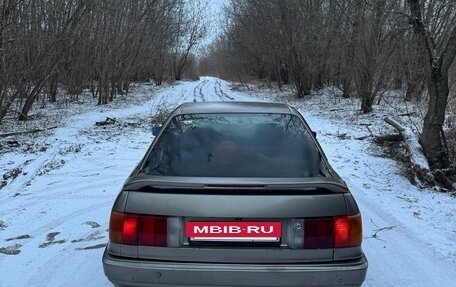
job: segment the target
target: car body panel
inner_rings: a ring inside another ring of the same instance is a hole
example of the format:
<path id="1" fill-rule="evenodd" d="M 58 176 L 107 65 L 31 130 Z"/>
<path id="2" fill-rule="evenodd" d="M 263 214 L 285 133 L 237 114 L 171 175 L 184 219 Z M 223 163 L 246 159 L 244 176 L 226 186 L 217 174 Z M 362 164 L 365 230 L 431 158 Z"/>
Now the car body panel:
<path id="1" fill-rule="evenodd" d="M 218 286 L 256 287 L 265 286 L 275 287 L 280 286 L 287 287 L 310 286 L 360 286 L 360 282 L 364 281 L 367 270 L 367 260 L 364 256 L 352 261 L 298 264 L 228 264 L 206 263 L 193 263 L 162 261 L 136 260 L 118 258 L 105 251 L 103 259 L 105 273 L 115 285 L 119 287 L 123 286 L 184 287 L 197 286 L 201 287 Z"/>
<path id="2" fill-rule="evenodd" d="M 308 196 L 296 195 L 284 195 L 280 194 L 272 195 L 258 195 L 194 194 L 136 192 L 130 192 L 124 211 L 128 213 L 148 214 L 174 216 L 201 217 L 207 217 L 220 218 L 227 217 L 250 218 L 293 218 L 334 216 L 346 214 L 347 210 L 344 195 L 340 194 L 306 195 Z"/>
<path id="3" fill-rule="evenodd" d="M 110 243 L 108 250 L 113 255 L 138 259 L 137 253 L 141 254 L 141 259 L 146 259 L 179 262 L 204 262 L 208 263 L 213 262 L 216 256 L 218 263 L 259 263 L 263 264 L 274 263 L 303 263 L 303 258 L 306 258 L 306 263 L 319 262 L 326 262 L 331 261 L 334 256 L 334 249 L 321 249 L 317 250 L 299 249 L 290 249 L 285 246 L 278 248 L 243 248 L 221 247 L 216 248 L 206 247 L 201 247 L 195 248 L 186 244 L 182 247 L 177 248 L 163 247 L 139 246 L 137 249 L 123 250 L 122 254 L 112 251 L 119 250 L 124 247 L 120 244 Z M 360 253 L 360 247 L 354 247 L 347 251 L 353 256 L 344 258 L 344 260 L 360 258 L 352 255 Z"/>

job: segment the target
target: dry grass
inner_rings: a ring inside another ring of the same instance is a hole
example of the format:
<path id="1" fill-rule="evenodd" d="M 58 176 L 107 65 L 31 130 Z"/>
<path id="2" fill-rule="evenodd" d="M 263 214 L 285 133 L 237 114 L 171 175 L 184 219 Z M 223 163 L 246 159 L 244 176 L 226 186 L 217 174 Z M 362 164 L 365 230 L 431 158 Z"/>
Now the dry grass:
<path id="1" fill-rule="evenodd" d="M 155 113 L 150 117 L 149 124 L 153 127 L 157 125 L 163 124 L 166 120 L 172 111 L 172 107 L 171 109 L 164 101 L 162 101 L 157 105 Z"/>

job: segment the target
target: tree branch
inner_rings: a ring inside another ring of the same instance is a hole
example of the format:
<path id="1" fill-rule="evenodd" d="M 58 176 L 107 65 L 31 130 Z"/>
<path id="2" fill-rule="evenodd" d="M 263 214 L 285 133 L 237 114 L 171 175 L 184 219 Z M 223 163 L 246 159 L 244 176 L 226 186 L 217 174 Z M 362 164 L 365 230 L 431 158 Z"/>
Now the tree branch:
<path id="1" fill-rule="evenodd" d="M 411 24 L 413 25 L 415 33 L 417 37 L 417 43 L 423 53 L 428 55 L 429 59 L 429 67 L 433 67 L 432 66 L 435 56 L 435 50 L 433 46 L 431 37 L 427 31 L 422 18 L 420 5 L 418 0 L 406 0 L 409 4 L 412 18 Z"/>
<path id="2" fill-rule="evenodd" d="M 456 27 L 453 27 L 453 28 L 449 41 L 448 41 L 442 54 L 443 59 L 442 60 L 442 71 L 447 72 L 450 68 L 455 58 L 456 54 Z"/>

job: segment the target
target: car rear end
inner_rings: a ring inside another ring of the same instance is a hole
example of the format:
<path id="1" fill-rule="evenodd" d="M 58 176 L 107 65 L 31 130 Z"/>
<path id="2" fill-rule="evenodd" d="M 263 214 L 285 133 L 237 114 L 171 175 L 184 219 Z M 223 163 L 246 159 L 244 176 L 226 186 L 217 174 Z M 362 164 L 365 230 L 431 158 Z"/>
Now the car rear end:
<path id="1" fill-rule="evenodd" d="M 345 184 L 331 168 L 311 131 L 300 114 L 286 105 L 247 103 L 184 104 L 173 112 L 152 144 L 144 158 L 125 183 L 113 206 L 109 230 L 110 240 L 103 257 L 104 271 L 109 280 L 117 286 L 359 286 L 366 279 L 367 261 L 361 249 L 362 225 L 360 212 L 352 195 Z"/>
<path id="2" fill-rule="evenodd" d="M 361 250 L 362 231 L 360 213 L 353 198 L 341 182 L 324 180 L 319 182 L 266 185 L 259 186 L 250 182 L 237 187 L 233 184 L 215 187 L 193 183 L 187 187 L 168 189 L 165 181 L 152 187 L 145 179 L 130 183 L 130 189 L 121 193 L 111 214 L 110 229 L 110 241 L 103 259 L 106 276 L 117 286 L 360 286 L 366 276 L 367 262 Z"/>

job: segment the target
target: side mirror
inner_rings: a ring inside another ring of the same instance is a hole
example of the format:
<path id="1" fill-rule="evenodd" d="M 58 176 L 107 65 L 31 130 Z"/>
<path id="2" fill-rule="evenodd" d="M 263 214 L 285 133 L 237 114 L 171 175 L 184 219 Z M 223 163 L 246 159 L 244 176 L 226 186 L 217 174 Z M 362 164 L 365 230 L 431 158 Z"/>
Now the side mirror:
<path id="1" fill-rule="evenodd" d="M 317 137 L 317 133 L 315 131 L 311 131 L 312 135 L 316 138 Z"/>
<path id="2" fill-rule="evenodd" d="M 152 127 L 152 134 L 155 136 L 157 136 L 160 131 L 162 127 L 162 126 L 163 125 L 159 124 Z"/>

